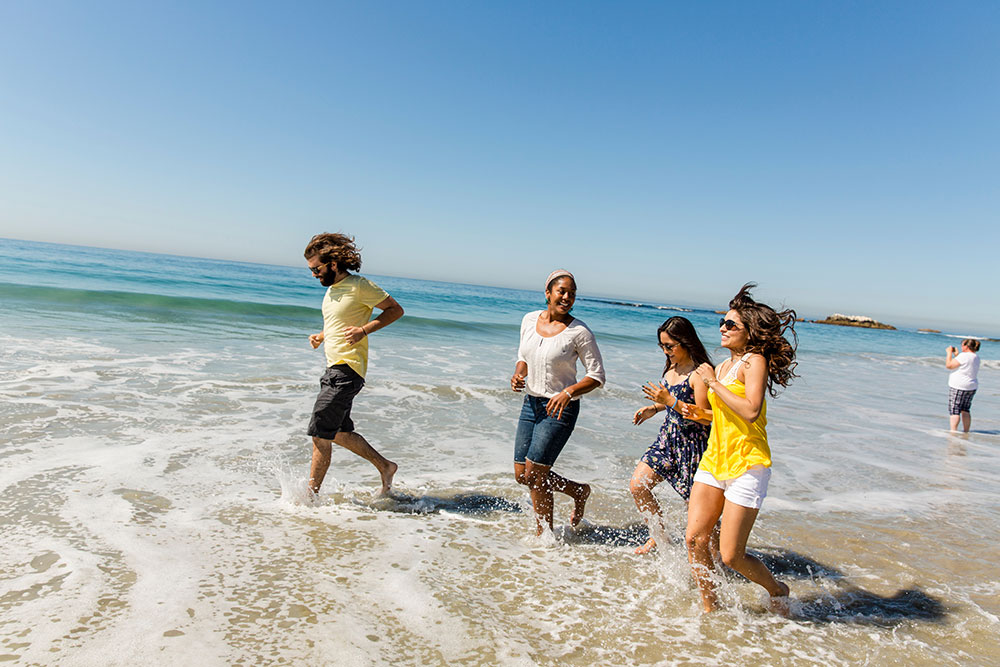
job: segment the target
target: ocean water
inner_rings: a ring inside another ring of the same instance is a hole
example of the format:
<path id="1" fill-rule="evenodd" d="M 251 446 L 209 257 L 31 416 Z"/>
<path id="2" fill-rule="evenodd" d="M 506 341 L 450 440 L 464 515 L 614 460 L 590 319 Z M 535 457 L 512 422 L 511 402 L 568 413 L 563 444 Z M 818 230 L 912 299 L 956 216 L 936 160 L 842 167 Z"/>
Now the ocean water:
<path id="1" fill-rule="evenodd" d="M 713 356 L 721 360 L 715 312 L 592 298 L 583 284 L 574 313 L 594 329 L 608 365 L 608 385 L 584 398 L 580 421 L 555 470 L 594 487 L 583 528 L 567 529 L 570 501 L 557 496 L 555 537 L 534 539 L 529 498 L 511 477 L 512 438 L 521 398 L 508 390 L 521 315 L 543 303 L 541 293 L 373 276 L 407 309 L 405 318 L 373 336 L 369 379 L 352 412 L 360 432 L 399 466 L 393 498 L 377 499 L 375 469 L 347 452 L 337 451 L 318 504 L 305 503 L 310 444 L 304 432 L 324 360 L 305 338 L 320 327 L 321 286 L 304 269 L 0 240 L 0 530 L 0 660 L 14 664 L 651 665 L 688 663 L 761 665 L 852 664 L 960 665 L 1000 663 L 1000 577 L 996 539 L 1000 527 L 1000 344 L 985 342 L 971 435 L 947 433 L 945 347 L 958 341 L 947 335 L 873 331 L 800 323 L 799 379 L 768 406 L 774 469 L 770 490 L 749 544 L 793 590 L 792 616 L 767 614 L 760 589 L 734 575 L 722 575 L 723 611 L 702 615 L 682 546 L 685 506 L 668 487 L 659 490 L 671 536 L 652 557 L 631 553 L 647 536 L 627 489 L 634 463 L 656 436 L 658 421 L 632 427 L 630 414 L 644 403 L 639 387 L 663 369 L 654 330 L 678 311 L 693 320 Z"/>

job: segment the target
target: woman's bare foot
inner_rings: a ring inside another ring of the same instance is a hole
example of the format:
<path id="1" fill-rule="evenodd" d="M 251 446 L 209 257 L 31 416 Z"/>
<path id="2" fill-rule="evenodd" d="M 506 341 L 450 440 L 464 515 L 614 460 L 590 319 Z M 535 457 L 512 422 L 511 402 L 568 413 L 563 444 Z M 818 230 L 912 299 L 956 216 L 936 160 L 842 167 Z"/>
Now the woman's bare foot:
<path id="1" fill-rule="evenodd" d="M 645 555 L 655 551 L 656 547 L 656 543 L 653 538 L 649 538 L 646 543 L 638 547 L 633 552 L 638 555 Z"/>
<path id="2" fill-rule="evenodd" d="M 790 615 L 790 597 L 789 599 L 790 590 L 787 584 L 779 581 L 778 584 L 783 592 L 778 595 L 771 595 L 769 606 L 771 612 L 786 617 Z"/>
<path id="3" fill-rule="evenodd" d="M 381 477 L 382 487 L 379 495 L 384 496 L 389 495 L 393 479 L 398 467 L 398 465 L 391 461 L 386 461 L 385 467 L 379 471 Z"/>
<path id="4" fill-rule="evenodd" d="M 580 484 L 581 490 L 579 494 L 574 497 L 574 509 L 571 518 L 571 525 L 575 527 L 580 523 L 584 516 L 586 502 L 591 492 L 591 487 L 587 484 Z"/>

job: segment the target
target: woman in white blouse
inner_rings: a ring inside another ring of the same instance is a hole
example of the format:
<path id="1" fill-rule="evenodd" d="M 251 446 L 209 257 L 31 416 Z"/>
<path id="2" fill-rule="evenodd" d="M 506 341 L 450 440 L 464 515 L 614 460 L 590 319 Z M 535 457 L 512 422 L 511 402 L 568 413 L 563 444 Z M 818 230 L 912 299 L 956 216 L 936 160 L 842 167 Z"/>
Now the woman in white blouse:
<path id="1" fill-rule="evenodd" d="M 516 481 L 529 487 L 539 535 L 553 524 L 553 491 L 568 494 L 575 502 L 570 524 L 577 525 L 583 517 L 586 502 L 591 490 L 589 485 L 571 481 L 552 472 L 551 468 L 571 435 L 579 413 L 579 397 L 601 386 L 605 380 L 602 358 L 593 333 L 584 323 L 570 315 L 578 288 L 570 271 L 558 270 L 549 274 L 545 290 L 547 309 L 528 313 L 522 320 L 517 364 L 510 383 L 514 392 L 526 391 L 515 438 L 514 469 Z M 576 363 L 579 358 L 586 370 L 586 376 L 576 381 Z"/>

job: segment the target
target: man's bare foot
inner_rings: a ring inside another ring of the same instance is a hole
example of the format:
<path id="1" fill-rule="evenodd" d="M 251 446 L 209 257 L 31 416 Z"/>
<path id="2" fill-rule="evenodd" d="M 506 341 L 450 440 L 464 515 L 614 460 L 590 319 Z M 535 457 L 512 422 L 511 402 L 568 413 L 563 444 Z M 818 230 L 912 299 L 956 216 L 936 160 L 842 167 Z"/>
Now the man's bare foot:
<path id="1" fill-rule="evenodd" d="M 638 547 L 633 552 L 638 555 L 645 555 L 655 551 L 656 547 L 656 543 L 653 538 L 649 538 L 646 543 Z"/>
<path id="2" fill-rule="evenodd" d="M 398 468 L 397 464 L 391 461 L 387 461 L 385 468 L 380 471 L 382 486 L 379 496 L 385 496 L 389 494 L 394 476 Z"/>
<path id="3" fill-rule="evenodd" d="M 783 593 L 776 595 L 771 595 L 769 606 L 771 612 L 786 617 L 790 615 L 790 600 L 789 596 L 790 592 L 788 585 L 782 582 L 777 582 Z"/>
<path id="4" fill-rule="evenodd" d="M 571 518 L 571 525 L 575 527 L 580 523 L 584 516 L 586 502 L 591 492 L 591 487 L 587 484 L 580 484 L 581 492 L 574 499 L 574 509 Z"/>

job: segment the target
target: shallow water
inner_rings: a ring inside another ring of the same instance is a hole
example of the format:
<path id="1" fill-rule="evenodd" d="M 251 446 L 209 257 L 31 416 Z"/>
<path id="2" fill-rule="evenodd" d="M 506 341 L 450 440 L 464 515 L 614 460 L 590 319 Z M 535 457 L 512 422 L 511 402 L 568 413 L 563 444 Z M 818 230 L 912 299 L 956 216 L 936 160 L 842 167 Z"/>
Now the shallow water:
<path id="1" fill-rule="evenodd" d="M 1000 529 L 1000 397 L 997 354 L 987 342 L 970 436 L 947 433 L 944 336 L 800 325 L 800 378 L 767 408 L 775 474 L 750 544 L 793 589 L 793 611 L 789 620 L 766 613 L 760 589 L 734 575 L 723 576 L 723 611 L 703 616 L 681 544 L 685 507 L 670 489 L 660 490 L 672 537 L 653 557 L 631 554 L 647 535 L 626 488 L 636 460 L 654 438 L 659 424 L 630 425 L 642 381 L 657 377 L 663 361 L 654 341 L 656 325 L 674 312 L 580 299 L 575 312 L 595 329 L 608 365 L 609 386 L 585 398 L 581 418 L 556 470 L 594 486 L 584 527 L 534 539 L 528 496 L 510 477 L 511 441 L 520 398 L 507 390 L 521 314 L 539 300 L 527 292 L 378 278 L 407 309 L 407 318 L 373 337 L 371 375 L 353 410 L 360 432 L 400 466 L 393 498 L 374 499 L 378 478 L 368 463 L 338 451 L 318 504 L 303 493 L 310 447 L 303 433 L 323 361 L 304 339 L 318 325 L 321 290 L 305 271 L 0 241 L 0 275 L 5 311 L 0 330 L 0 518 L 5 546 L 0 557 L 0 658 L 15 664 L 471 664 L 988 664 L 1000 661 L 1000 581 L 994 537 Z M 68 275 L 45 280 L 30 274 L 24 257 L 62 255 Z M 152 266 L 167 265 L 140 283 L 105 267 Z M 711 344 L 713 312 L 688 312 Z M 556 518 L 567 522 L 572 503 L 559 497 Z"/>

